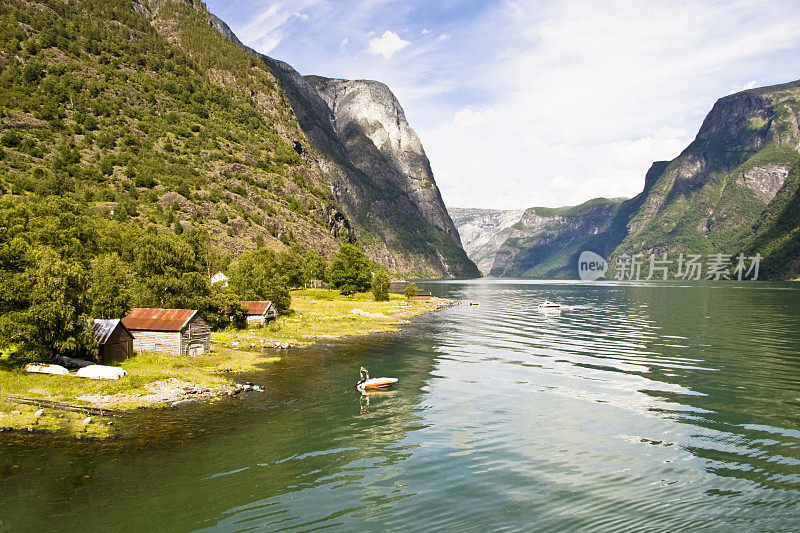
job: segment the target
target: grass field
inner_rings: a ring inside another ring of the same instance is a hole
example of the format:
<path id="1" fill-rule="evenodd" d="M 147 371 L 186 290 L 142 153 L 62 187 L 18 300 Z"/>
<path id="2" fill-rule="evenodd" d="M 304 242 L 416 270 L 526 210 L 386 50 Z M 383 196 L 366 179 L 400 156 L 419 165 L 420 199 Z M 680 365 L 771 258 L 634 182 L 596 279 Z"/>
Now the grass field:
<path id="1" fill-rule="evenodd" d="M 292 312 L 263 327 L 252 327 L 242 330 L 226 330 L 212 333 L 212 350 L 209 354 L 186 357 L 152 353 L 138 354 L 119 365 L 129 374 L 119 380 L 91 380 L 72 377 L 29 373 L 24 371 L 24 363 L 7 356 L 0 357 L 0 393 L 60 401 L 80 405 L 100 405 L 123 410 L 166 405 L 177 397 L 154 395 L 153 386 L 175 383 L 190 385 L 205 392 L 205 397 L 222 394 L 234 387 L 237 373 L 279 360 L 287 352 L 274 346 L 287 343 L 292 347 L 304 347 L 324 339 L 339 339 L 351 336 L 397 331 L 413 317 L 437 309 L 443 301 L 409 302 L 402 295 L 392 294 L 389 301 L 376 303 L 368 292 L 346 297 L 335 291 L 315 289 L 292 291 Z M 61 432 L 73 432 L 101 438 L 113 434 L 113 430 L 102 417 L 85 427 L 80 426 L 85 414 L 46 409 L 43 416 L 33 418 L 39 407 L 9 403 L 0 397 L 0 429 Z"/>

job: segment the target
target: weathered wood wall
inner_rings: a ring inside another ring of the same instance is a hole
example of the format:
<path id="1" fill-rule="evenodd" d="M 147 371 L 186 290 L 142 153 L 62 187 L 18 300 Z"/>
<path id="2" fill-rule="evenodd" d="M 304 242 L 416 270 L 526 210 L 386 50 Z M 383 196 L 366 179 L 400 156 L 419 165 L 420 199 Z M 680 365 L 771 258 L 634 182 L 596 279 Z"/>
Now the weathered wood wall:
<path id="1" fill-rule="evenodd" d="M 181 347 L 180 351 L 181 355 L 192 355 L 210 353 L 210 327 L 206 321 L 197 313 L 181 333 Z"/>
<path id="2" fill-rule="evenodd" d="M 263 326 L 265 323 L 265 317 L 262 315 L 248 315 L 247 318 L 247 322 L 250 327 L 250 325 L 257 326 Z"/>
<path id="3" fill-rule="evenodd" d="M 182 355 L 181 346 L 181 332 L 168 332 L 140 330 L 135 330 L 131 332 L 133 335 L 133 345 L 134 351 L 138 353 L 147 352 L 157 352 L 178 355 Z"/>
<path id="4" fill-rule="evenodd" d="M 138 330 L 132 331 L 133 337 L 133 348 L 137 353 L 146 352 L 157 352 L 178 355 L 190 355 L 210 353 L 210 325 L 198 314 L 180 331 L 160 331 Z"/>
<path id="5" fill-rule="evenodd" d="M 268 324 L 271 320 L 275 320 L 277 317 L 277 313 L 274 307 L 274 305 L 270 305 L 265 312 L 261 315 L 247 315 L 247 321 L 248 325 L 258 326 L 262 326 Z"/>
<path id="6" fill-rule="evenodd" d="M 98 363 L 105 364 L 111 364 L 120 362 L 133 355 L 134 350 L 133 343 L 133 338 L 121 324 L 114 331 L 105 344 L 101 345 Z"/>

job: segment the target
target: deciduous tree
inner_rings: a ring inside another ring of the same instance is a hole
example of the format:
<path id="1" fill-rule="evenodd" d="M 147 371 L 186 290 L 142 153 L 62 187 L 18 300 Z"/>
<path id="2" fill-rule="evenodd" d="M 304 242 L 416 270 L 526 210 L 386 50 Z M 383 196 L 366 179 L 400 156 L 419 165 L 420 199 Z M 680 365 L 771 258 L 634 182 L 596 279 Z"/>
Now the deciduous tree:
<path id="1" fill-rule="evenodd" d="M 368 259 L 360 249 L 350 244 L 343 244 L 338 253 L 329 264 L 326 272 L 331 288 L 339 289 L 342 294 L 347 295 L 369 290 L 372 276 L 370 263 Z"/>

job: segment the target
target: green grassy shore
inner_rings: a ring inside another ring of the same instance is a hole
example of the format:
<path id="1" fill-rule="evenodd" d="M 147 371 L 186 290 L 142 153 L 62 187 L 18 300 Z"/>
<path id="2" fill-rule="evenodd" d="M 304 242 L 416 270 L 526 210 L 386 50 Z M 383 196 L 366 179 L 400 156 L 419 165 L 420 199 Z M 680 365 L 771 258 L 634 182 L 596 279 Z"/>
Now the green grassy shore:
<path id="1" fill-rule="evenodd" d="M 347 297 L 335 291 L 316 289 L 292 291 L 292 313 L 281 317 L 265 327 L 252 327 L 242 330 L 226 330 L 212 333 L 212 353 L 198 356 L 182 357 L 152 353 L 139 354 L 121 363 L 128 375 L 119 380 L 94 380 L 63 376 L 27 373 L 23 364 L 8 356 L 0 357 L 0 431 L 21 431 L 69 434 L 94 438 L 105 438 L 115 434 L 112 417 L 92 416 L 91 422 L 84 424 L 87 414 L 47 408 L 37 417 L 39 406 L 15 404 L 4 399 L 6 394 L 56 401 L 77 405 L 127 411 L 143 407 L 157 408 L 192 399 L 210 398 L 233 393 L 237 390 L 237 375 L 277 361 L 287 353 L 277 346 L 304 347 L 320 341 L 381 332 L 397 331 L 413 317 L 438 309 L 447 302 L 436 299 L 419 302 L 409 302 L 401 295 L 391 293 L 389 301 L 377 302 L 366 292 Z"/>

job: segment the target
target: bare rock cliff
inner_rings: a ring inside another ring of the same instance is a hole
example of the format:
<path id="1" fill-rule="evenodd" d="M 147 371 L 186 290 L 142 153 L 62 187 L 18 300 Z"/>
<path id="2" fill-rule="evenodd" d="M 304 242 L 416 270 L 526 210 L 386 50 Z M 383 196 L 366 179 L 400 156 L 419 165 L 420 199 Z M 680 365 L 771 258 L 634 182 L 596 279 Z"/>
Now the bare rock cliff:
<path id="1" fill-rule="evenodd" d="M 324 100 L 333 114 L 335 131 L 345 144 L 352 162 L 367 174 L 378 178 L 384 183 L 389 182 L 410 196 L 414 201 L 425 219 L 457 240 L 459 236 L 449 215 L 444 207 L 440 193 L 435 183 L 428 158 L 417 135 L 410 127 L 400 103 L 386 85 L 377 81 L 332 79 L 315 76 L 305 77 Z M 372 141 L 366 143 L 364 137 Z"/>
<path id="2" fill-rule="evenodd" d="M 336 199 L 342 207 L 352 235 L 372 259 L 385 266 L 406 274 L 427 277 L 475 277 L 481 274 L 463 250 L 458 233 L 444 205 L 420 140 L 408 124 L 402 107 L 387 86 L 376 81 L 330 79 L 317 76 L 303 76 L 286 63 L 258 53 L 242 44 L 224 22 L 212 16 L 211 25 L 229 40 L 263 60 L 280 84 L 313 151 L 302 154 L 321 168 Z"/>
<path id="3" fill-rule="evenodd" d="M 526 210 L 502 210 L 467 208 L 449 208 L 449 212 L 459 232 L 462 244 L 467 254 L 477 265 L 483 275 L 488 275 L 493 267 L 496 255 L 511 232 L 513 226 L 519 222 Z"/>

